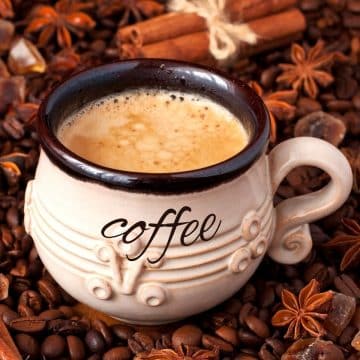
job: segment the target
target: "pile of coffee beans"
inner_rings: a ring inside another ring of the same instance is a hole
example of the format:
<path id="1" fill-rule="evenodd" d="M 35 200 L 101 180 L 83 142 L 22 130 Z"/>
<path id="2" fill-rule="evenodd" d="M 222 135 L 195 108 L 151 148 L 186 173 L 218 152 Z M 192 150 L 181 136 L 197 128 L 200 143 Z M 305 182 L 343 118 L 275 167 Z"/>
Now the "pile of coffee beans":
<path id="1" fill-rule="evenodd" d="M 360 0 L 299 0 L 298 5 L 307 18 L 307 27 L 303 37 L 297 42 L 306 52 L 321 39 L 324 43 L 324 53 L 334 53 L 334 61 L 321 69 L 333 77 L 333 82 L 324 88 L 320 82 L 318 95 L 312 97 L 301 87 L 290 96 L 278 93 L 292 88 L 276 80 L 283 72 L 280 63 L 292 63 L 290 45 L 245 60 L 237 61 L 225 69 L 235 77 L 248 81 L 255 81 L 262 87 L 264 99 L 270 107 L 271 95 L 275 94 L 296 109 L 284 116 L 274 110 L 277 126 L 277 134 L 272 146 L 287 138 L 304 135 L 322 138 L 338 147 L 348 158 L 354 174 L 353 191 L 344 205 L 333 214 L 310 226 L 315 247 L 304 261 L 296 265 L 280 265 L 266 258 L 250 281 L 228 301 L 211 310 L 178 323 L 159 327 L 139 327 L 113 322 L 102 316 L 90 316 L 63 290 L 56 283 L 42 265 L 30 236 L 25 233 L 23 222 L 24 193 L 27 182 L 33 178 L 39 153 L 34 117 L 43 98 L 58 81 L 84 68 L 117 60 L 119 56 L 115 36 L 119 23 L 136 22 L 149 15 L 144 9 L 144 4 L 161 7 L 166 1 L 69 0 L 0 0 L 0 299 L 0 360 L 14 359 L 5 350 L 12 347 L 26 359 L 118 360 L 135 359 L 146 359 L 301 360 L 360 360 L 360 258 L 358 249 L 351 267 L 341 270 L 340 263 L 345 250 L 334 251 L 323 246 L 337 234 L 347 231 L 343 223 L 344 217 L 360 222 L 360 65 Z M 284 337 L 286 326 L 277 328 L 272 325 L 271 318 L 282 307 L 281 294 L 285 288 L 297 295 L 313 279 L 319 280 L 321 291 L 332 290 L 341 314 L 335 314 L 333 309 L 326 310 L 334 320 L 320 339 L 313 339 L 305 332 L 300 340 Z M 62 47 L 53 36 L 46 46 L 40 46 L 38 33 L 25 30 L 30 21 L 28 14 L 35 5 L 50 6 L 57 10 L 69 7 L 88 15 L 93 23 L 83 16 L 78 17 L 86 30 L 74 29 L 71 46 Z M 327 175 L 314 168 L 302 167 L 293 171 L 280 186 L 275 202 L 319 189 L 329 181 Z M 21 41 L 33 63 L 24 62 L 14 48 L 16 41 Z M 7 340 L 9 336 L 13 341 L 12 346 Z"/>

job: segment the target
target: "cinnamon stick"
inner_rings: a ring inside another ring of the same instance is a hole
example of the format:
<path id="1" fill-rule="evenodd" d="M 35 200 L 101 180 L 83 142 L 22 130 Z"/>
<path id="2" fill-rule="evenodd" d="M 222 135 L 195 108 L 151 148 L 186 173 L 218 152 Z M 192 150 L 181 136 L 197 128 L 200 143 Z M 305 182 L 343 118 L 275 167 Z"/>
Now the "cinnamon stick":
<path id="1" fill-rule="evenodd" d="M 241 43 L 239 49 L 239 58 L 244 58 L 257 53 L 288 43 L 296 35 L 302 32 L 305 28 L 305 19 L 302 13 L 297 9 L 292 9 L 281 13 L 263 18 L 251 21 L 248 24 L 255 33 L 258 34 L 258 42 L 254 45 Z M 121 58 L 127 58 L 141 57 L 152 58 L 163 58 L 197 62 L 209 56 L 209 39 L 207 30 L 174 38 L 147 45 L 140 48 L 130 44 L 124 44 L 121 48 Z M 281 26 L 276 26 L 276 24 L 281 24 Z"/>
<path id="2" fill-rule="evenodd" d="M 209 54 L 209 44 L 208 33 L 204 31 L 186 35 L 152 44 L 147 45 L 141 48 L 139 48 L 131 44 L 125 44 L 121 46 L 120 57 L 124 59 L 129 58 L 143 57 L 148 58 L 162 58 L 196 62 L 208 56 Z"/>
<path id="3" fill-rule="evenodd" d="M 207 29 L 205 19 L 193 13 L 170 13 L 135 24 L 120 29 L 117 35 L 117 38 L 120 43 L 131 43 L 138 46 L 157 42 L 181 36 L 186 34 L 199 32 Z"/>
<path id="4" fill-rule="evenodd" d="M 6 326 L 2 320 L 0 318 L 0 360 L 21 360 L 22 358 L 14 342 L 13 341 L 11 336 Z"/>
<path id="5" fill-rule="evenodd" d="M 243 44 L 244 46 L 240 46 L 239 56 L 236 58 L 240 60 L 272 49 L 280 48 L 287 45 L 297 41 L 302 38 L 302 32 L 298 32 L 293 34 L 292 34 L 279 38 L 275 39 L 271 41 L 264 41 L 253 46 L 248 47 Z"/>
<path id="6" fill-rule="evenodd" d="M 306 24 L 305 18 L 301 11 L 297 9 L 292 9 L 284 12 L 266 17 L 267 18 L 258 19 L 251 21 L 248 24 L 251 28 L 258 36 L 258 40 L 255 46 L 262 46 L 262 44 L 274 42 L 274 40 L 286 37 L 295 33 L 301 32 L 305 30 Z M 246 51 L 244 50 L 252 47 L 247 45 L 246 43 L 240 43 L 239 53 Z"/>
<path id="7" fill-rule="evenodd" d="M 296 0 L 241 0 L 243 1 L 235 0 L 227 0 L 226 10 L 229 17 L 232 22 L 241 21 L 246 22 L 266 16 L 274 14 L 295 6 L 298 1 Z"/>
<path id="8" fill-rule="evenodd" d="M 125 43 L 130 43 L 139 46 L 155 43 L 184 35 L 208 30 L 204 18 L 192 13 L 168 13 L 133 25 L 120 28 L 116 36 L 119 46 Z M 298 0 L 228 0 L 227 11 L 229 18 L 233 21 L 248 21 L 279 12 L 295 4 Z"/>

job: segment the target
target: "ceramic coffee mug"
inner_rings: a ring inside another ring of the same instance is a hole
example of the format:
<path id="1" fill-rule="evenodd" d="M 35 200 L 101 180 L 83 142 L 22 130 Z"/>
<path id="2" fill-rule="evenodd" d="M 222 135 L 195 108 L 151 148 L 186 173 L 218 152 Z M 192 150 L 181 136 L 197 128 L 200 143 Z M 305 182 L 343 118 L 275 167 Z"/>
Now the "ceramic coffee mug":
<path id="1" fill-rule="evenodd" d="M 292 264 L 301 261 L 309 252 L 312 246 L 308 223 L 331 213 L 345 201 L 352 186 L 352 174 L 347 161 L 340 151 L 325 141 L 313 138 L 296 138 L 283 142 L 266 155 L 269 133 L 269 118 L 263 102 L 247 85 L 213 70 L 186 63 L 148 59 L 121 62 L 92 69 L 76 75 L 56 88 L 43 103 L 39 112 L 38 131 L 42 148 L 35 179 L 28 184 L 25 202 L 25 229 L 32 235 L 41 259 L 55 280 L 74 298 L 114 317 L 133 323 L 156 324 L 174 321 L 210 308 L 223 301 L 241 288 L 255 271 L 265 253 L 280 263 Z M 250 136 L 250 142 L 240 153 L 218 164 L 197 170 L 176 173 L 152 174 L 119 171 L 99 166 L 75 155 L 58 141 L 55 134 L 64 118 L 87 103 L 100 97 L 127 89 L 145 87 L 160 88 L 201 94 L 226 107 L 242 121 Z M 274 208 L 273 196 L 282 179 L 293 169 L 302 165 L 316 166 L 329 174 L 331 179 L 328 185 L 316 192 L 284 201 Z"/>

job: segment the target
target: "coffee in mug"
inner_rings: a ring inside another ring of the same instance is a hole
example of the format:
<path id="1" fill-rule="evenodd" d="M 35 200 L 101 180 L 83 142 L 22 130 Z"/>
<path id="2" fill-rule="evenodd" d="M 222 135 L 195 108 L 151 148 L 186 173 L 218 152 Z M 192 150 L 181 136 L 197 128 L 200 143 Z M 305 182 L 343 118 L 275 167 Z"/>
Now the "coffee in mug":
<path id="1" fill-rule="evenodd" d="M 70 115 L 58 130 L 58 139 L 70 150 L 81 157 L 97 164 L 110 168 L 127 171 L 151 173 L 162 173 L 186 171 L 202 168 L 216 164 L 230 158 L 241 151 L 248 143 L 249 137 L 241 122 L 237 117 L 224 107 L 204 96 L 176 91 L 149 89 L 130 90 L 104 97 L 85 105 L 82 109 Z"/>

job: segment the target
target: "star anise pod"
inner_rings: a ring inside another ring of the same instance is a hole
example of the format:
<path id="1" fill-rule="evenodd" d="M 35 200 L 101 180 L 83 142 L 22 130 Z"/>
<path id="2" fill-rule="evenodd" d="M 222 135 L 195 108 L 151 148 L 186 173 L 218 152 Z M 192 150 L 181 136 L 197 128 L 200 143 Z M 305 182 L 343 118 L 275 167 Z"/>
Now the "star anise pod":
<path id="1" fill-rule="evenodd" d="M 164 4 L 161 4 L 154 0 L 98 0 L 98 8 L 100 16 L 107 16 L 112 15 L 115 13 L 120 13 L 122 14 L 120 19 L 119 26 L 122 26 L 128 23 L 132 16 L 136 22 L 142 21 L 144 18 L 148 18 L 162 14 L 165 10 Z"/>
<path id="2" fill-rule="evenodd" d="M 324 52 L 324 42 L 320 40 L 315 46 L 306 51 L 303 47 L 298 44 L 294 43 L 291 48 L 291 57 L 293 64 L 281 64 L 279 65 L 283 72 L 277 79 L 277 82 L 282 83 L 288 86 L 292 86 L 293 89 L 298 90 L 303 87 L 305 92 L 312 98 L 315 99 L 318 94 L 318 85 L 325 87 L 332 83 L 334 81 L 334 77 L 328 72 L 323 69 L 332 64 L 335 59 L 339 57 L 339 53 L 333 52 L 328 53 Z"/>
<path id="3" fill-rule="evenodd" d="M 83 37 L 86 31 L 88 31 L 96 25 L 95 21 L 88 15 L 81 10 L 87 8 L 87 4 L 71 1 L 73 0 L 59 0 L 54 7 L 46 5 L 41 5 L 35 8 L 32 13 L 30 22 L 25 30 L 25 33 L 40 32 L 38 44 L 41 47 L 45 46 L 50 40 L 56 32 L 57 41 L 60 47 L 71 47 L 72 43 L 71 32 L 79 37 Z"/>
<path id="4" fill-rule="evenodd" d="M 14 15 L 13 9 L 12 5 L 11 0 L 0 0 L 0 16 L 4 18 L 12 18 Z"/>
<path id="5" fill-rule="evenodd" d="M 162 350 L 152 349 L 150 352 L 137 354 L 134 360 L 219 360 L 219 354 L 218 350 L 205 350 L 203 349 L 199 350 L 195 350 L 187 346 L 179 346 L 176 350 L 170 349 L 160 349 Z"/>
<path id="6" fill-rule="evenodd" d="M 327 316 L 327 314 L 316 312 L 318 308 L 327 302 L 332 298 L 332 293 L 329 291 L 320 293 L 319 282 L 313 278 L 300 292 L 298 298 L 291 292 L 285 289 L 282 290 L 282 302 L 285 308 L 278 311 L 275 314 L 272 318 L 272 324 L 279 327 L 288 326 L 288 329 L 285 335 L 286 338 L 298 339 L 305 331 L 313 337 L 319 337 L 325 333 L 324 329 L 317 319 L 324 320 Z"/>
<path id="7" fill-rule="evenodd" d="M 292 105 L 295 101 L 297 97 L 297 90 L 290 90 L 278 91 L 271 93 L 264 94 L 262 87 L 255 81 L 250 81 L 249 84 L 255 91 L 263 100 L 269 112 L 270 120 L 270 141 L 275 144 L 276 138 L 277 126 L 276 119 L 281 120 L 290 120 L 294 117 L 296 108 Z"/>
<path id="8" fill-rule="evenodd" d="M 340 266 L 340 270 L 343 271 L 350 267 L 360 264 L 360 224 L 356 221 L 352 219 L 344 218 L 342 221 L 348 233 L 339 234 L 337 235 L 327 243 L 323 246 L 328 247 L 342 249 L 346 249 L 345 253 L 342 259 Z"/>

